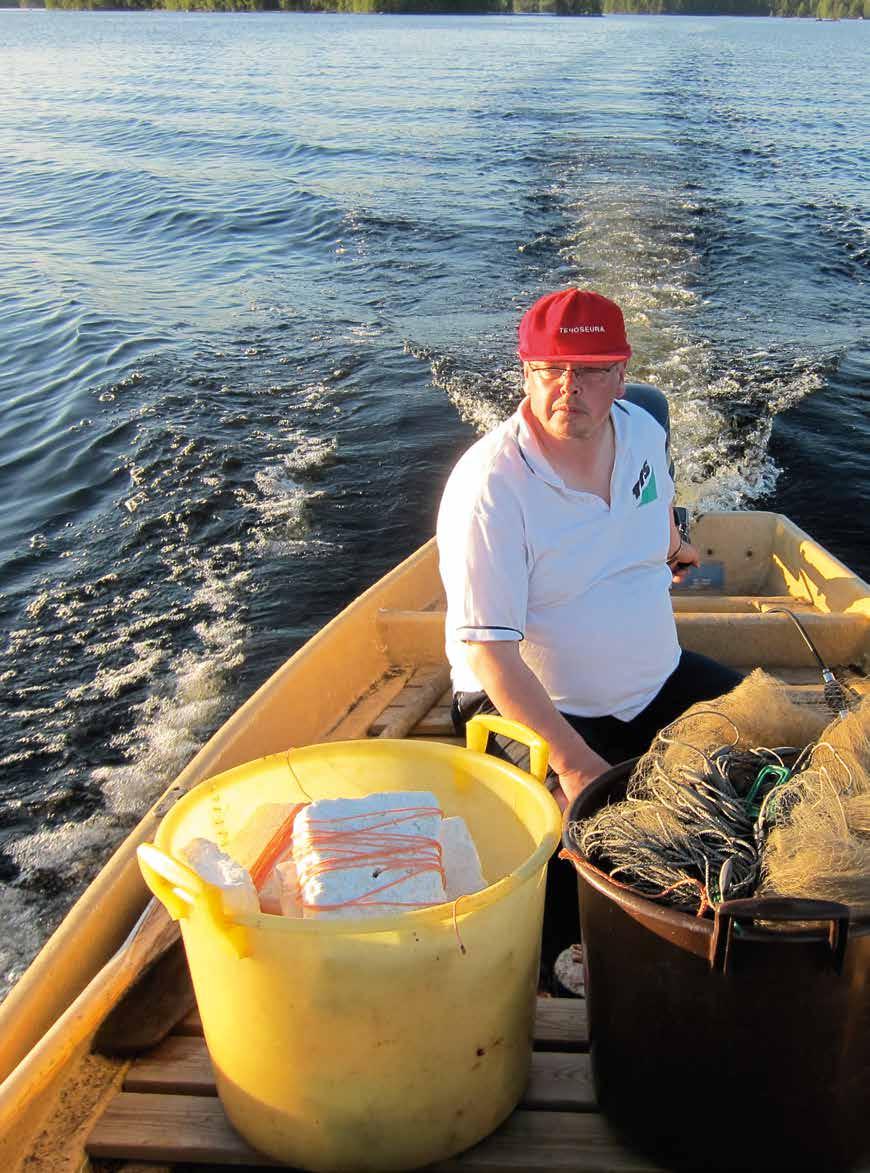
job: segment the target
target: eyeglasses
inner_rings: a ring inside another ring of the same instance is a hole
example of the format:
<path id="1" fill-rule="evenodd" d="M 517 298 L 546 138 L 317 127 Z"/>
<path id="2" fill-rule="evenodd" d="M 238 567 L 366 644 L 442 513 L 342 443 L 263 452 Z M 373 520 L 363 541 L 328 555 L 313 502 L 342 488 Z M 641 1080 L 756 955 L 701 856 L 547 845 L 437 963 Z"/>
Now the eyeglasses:
<path id="1" fill-rule="evenodd" d="M 542 382 L 554 384 L 572 376 L 578 381 L 593 387 L 605 386 L 608 378 L 618 363 L 613 363 L 605 367 L 594 367 L 590 366 L 572 367 L 557 365 L 551 365 L 536 367 L 530 366 L 530 370 L 541 378 Z"/>

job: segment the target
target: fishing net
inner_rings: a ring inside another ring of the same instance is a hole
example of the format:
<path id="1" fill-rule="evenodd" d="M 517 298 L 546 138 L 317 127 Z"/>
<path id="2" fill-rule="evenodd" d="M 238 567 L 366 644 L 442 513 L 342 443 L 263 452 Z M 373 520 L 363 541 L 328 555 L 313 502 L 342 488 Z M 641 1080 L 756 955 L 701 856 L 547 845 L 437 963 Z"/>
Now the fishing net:
<path id="1" fill-rule="evenodd" d="M 756 669 L 731 691 L 718 699 L 695 704 L 658 735 L 648 752 L 639 762 L 634 775 L 632 792 L 638 792 L 647 777 L 662 768 L 667 775 L 684 766 L 696 771 L 699 763 L 699 752 L 709 756 L 724 746 L 732 750 L 731 772 L 736 785 L 748 786 L 757 773 L 755 751 L 757 747 L 790 747 L 801 749 L 818 739 L 830 718 L 813 706 L 794 701 L 784 689 L 782 683 L 760 669 Z"/>
<path id="2" fill-rule="evenodd" d="M 867 697 L 844 717 L 829 724 L 819 737 L 818 744 L 813 753 L 813 765 L 819 767 L 825 766 L 836 769 L 838 755 L 855 762 L 858 767 L 850 785 L 866 790 L 867 776 L 870 771 L 870 697 Z"/>
<path id="3" fill-rule="evenodd" d="M 770 827 L 764 845 L 760 894 L 801 897 L 845 903 L 856 915 L 870 915 L 870 701 L 866 700 L 845 717 L 829 725 L 807 757 L 806 768 L 793 776 L 767 802 L 763 820 Z"/>
<path id="4" fill-rule="evenodd" d="M 612 879 L 649 898 L 664 901 L 680 909 L 700 914 L 720 899 L 749 894 L 757 876 L 758 858 L 752 839 L 752 822 L 739 812 L 737 803 L 705 784 L 675 784 L 669 797 L 650 800 L 632 798 L 603 808 L 589 819 L 569 826 L 569 834 L 584 856 L 609 873 Z"/>
<path id="5" fill-rule="evenodd" d="M 780 682 L 758 669 L 724 697 L 695 705 L 660 733 L 631 775 L 624 800 L 607 806 L 588 819 L 569 825 L 569 836 L 587 860 L 636 893 L 700 915 L 723 900 L 756 894 L 764 870 L 766 891 L 854 902 L 863 891 L 857 868 L 863 867 L 865 888 L 870 881 L 870 860 L 860 854 L 869 844 L 855 842 L 869 822 L 867 768 L 870 763 L 870 700 L 845 718 L 829 724 L 830 715 L 791 699 Z M 807 871 L 824 865 L 826 875 L 843 877 L 825 888 L 841 895 L 822 895 L 822 884 L 807 885 Z M 773 869 L 767 865 L 767 836 L 773 827 L 779 835 Z M 816 846 L 803 852 L 798 842 L 808 842 L 812 827 Z M 836 850 L 828 841 L 835 830 L 841 835 Z"/>

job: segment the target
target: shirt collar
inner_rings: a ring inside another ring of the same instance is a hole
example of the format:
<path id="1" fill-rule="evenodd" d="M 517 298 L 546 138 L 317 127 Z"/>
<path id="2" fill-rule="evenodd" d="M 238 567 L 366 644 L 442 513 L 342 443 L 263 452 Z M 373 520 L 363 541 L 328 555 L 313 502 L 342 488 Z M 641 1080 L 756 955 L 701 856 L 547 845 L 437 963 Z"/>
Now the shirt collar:
<path id="1" fill-rule="evenodd" d="M 534 474 L 553 487 L 572 492 L 548 461 L 530 421 L 531 408 L 527 396 L 521 402 L 514 416 L 516 422 L 515 437 L 521 455 L 525 463 Z M 627 421 L 630 413 L 618 399 L 613 405 L 610 414 L 614 429 L 615 443 L 615 462 L 622 462 L 629 452 Z"/>

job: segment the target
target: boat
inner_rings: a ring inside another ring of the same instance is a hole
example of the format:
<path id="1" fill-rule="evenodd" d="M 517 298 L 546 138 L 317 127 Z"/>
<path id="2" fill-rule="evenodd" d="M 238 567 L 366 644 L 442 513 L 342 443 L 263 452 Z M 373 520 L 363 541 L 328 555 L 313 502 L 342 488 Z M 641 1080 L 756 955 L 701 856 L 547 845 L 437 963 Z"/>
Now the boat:
<path id="1" fill-rule="evenodd" d="M 295 746 L 368 737 L 419 738 L 458 744 L 449 717 L 449 677 L 443 649 L 444 601 L 432 539 L 360 596 L 285 662 L 222 726 L 160 797 L 86 890 L 0 1008 L 0 1169 L 89 1169 L 96 1160 L 155 1162 L 163 1168 L 198 1163 L 210 1168 L 262 1162 L 223 1120 L 172 922 L 149 897 L 135 855 L 176 801 L 198 783 L 234 766 Z M 760 666 L 779 678 L 797 701 L 824 705 L 822 679 L 815 658 L 783 609 L 795 614 L 824 662 L 860 695 L 870 694 L 870 586 L 782 514 L 755 511 L 706 513 L 695 520 L 692 537 L 706 565 L 718 568 L 704 589 L 674 590 L 673 602 L 681 645 L 743 669 Z M 568 998 L 538 998 L 532 1083 L 520 1108 L 493 1136 L 448 1163 L 450 1169 L 643 1169 L 656 1167 L 625 1149 L 596 1110 L 585 1043 L 583 1004 Z M 113 1022 L 115 1038 L 106 1046 L 105 1031 Z"/>

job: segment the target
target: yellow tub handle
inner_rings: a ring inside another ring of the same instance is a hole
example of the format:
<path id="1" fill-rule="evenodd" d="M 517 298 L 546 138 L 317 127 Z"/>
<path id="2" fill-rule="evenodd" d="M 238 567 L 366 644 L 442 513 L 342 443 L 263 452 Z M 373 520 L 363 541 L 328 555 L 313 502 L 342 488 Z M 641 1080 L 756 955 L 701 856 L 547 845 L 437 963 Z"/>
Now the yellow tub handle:
<path id="1" fill-rule="evenodd" d="M 522 723 L 493 714 L 478 714 L 468 721 L 466 728 L 467 749 L 485 754 L 489 732 L 498 734 L 520 742 L 530 749 L 530 774 L 545 785 L 549 756 L 549 745 L 542 737 Z"/>
<path id="2" fill-rule="evenodd" d="M 227 919 L 220 890 L 204 880 L 194 871 L 167 854 L 153 844 L 142 844 L 137 849 L 138 861 L 148 887 L 163 904 L 174 921 L 186 918 L 199 901 L 205 906 L 215 929 L 230 944 L 239 959 L 250 955 L 247 929 Z"/>

